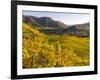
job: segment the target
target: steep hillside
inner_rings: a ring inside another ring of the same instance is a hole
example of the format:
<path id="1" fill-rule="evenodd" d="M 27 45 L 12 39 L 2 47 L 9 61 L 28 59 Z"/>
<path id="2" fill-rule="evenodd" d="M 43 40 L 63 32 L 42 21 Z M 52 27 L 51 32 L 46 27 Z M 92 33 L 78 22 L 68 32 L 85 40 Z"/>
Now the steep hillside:
<path id="1" fill-rule="evenodd" d="M 55 67 L 60 67 L 77 66 L 85 66 L 89 65 L 90 61 L 89 63 L 89 38 L 81 38 L 76 36 L 62 35 L 63 36 L 54 34 L 52 35 L 47 35 L 41 32 L 34 28 L 32 28 L 36 26 L 31 26 L 25 23 L 23 23 L 23 27 L 22 28 L 23 31 L 22 38 L 23 36 L 22 40 L 23 38 L 22 44 L 23 42 L 22 47 L 23 53 L 22 58 L 23 64 L 22 64 L 24 69 L 34 68 L 38 68 Z"/>
<path id="2" fill-rule="evenodd" d="M 24 16 L 23 14 L 23 21 L 26 23 L 33 25 L 35 25 L 42 28 L 51 28 L 49 29 L 54 28 L 54 29 L 57 28 L 57 29 L 60 28 L 67 28 L 68 26 L 63 23 L 59 21 L 56 21 L 49 17 L 42 17 L 28 16 Z"/>

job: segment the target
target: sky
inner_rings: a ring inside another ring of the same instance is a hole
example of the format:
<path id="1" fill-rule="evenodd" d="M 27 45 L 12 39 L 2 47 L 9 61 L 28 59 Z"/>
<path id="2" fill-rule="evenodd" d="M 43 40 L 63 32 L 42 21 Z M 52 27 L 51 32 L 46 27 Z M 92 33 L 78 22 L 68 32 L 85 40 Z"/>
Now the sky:
<path id="1" fill-rule="evenodd" d="M 23 15 L 26 15 L 40 17 L 51 17 L 52 19 L 56 21 L 60 21 L 67 25 L 71 25 L 78 24 L 86 23 L 90 21 L 89 18 L 89 14 L 81 13 L 75 13 L 61 12 L 53 12 L 39 11 L 23 11 Z"/>

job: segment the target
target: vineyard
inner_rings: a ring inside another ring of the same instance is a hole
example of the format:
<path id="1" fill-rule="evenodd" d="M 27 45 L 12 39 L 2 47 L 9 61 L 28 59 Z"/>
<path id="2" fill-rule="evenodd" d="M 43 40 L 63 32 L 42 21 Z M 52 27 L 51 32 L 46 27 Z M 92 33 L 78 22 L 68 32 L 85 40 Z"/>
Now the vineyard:
<path id="1" fill-rule="evenodd" d="M 28 68 L 38 68 L 55 67 L 60 67 L 77 66 L 85 66 L 89 65 L 90 61 L 88 60 L 90 60 L 89 53 L 89 38 L 87 37 L 82 37 L 72 36 L 64 34 L 60 35 L 53 34 L 49 35 L 45 34 L 42 32 L 41 32 L 37 29 L 32 26 L 26 25 L 28 24 L 23 23 L 22 29 L 23 31 L 23 41 L 22 48 L 23 46 L 22 56 L 23 68 L 27 69 Z"/>

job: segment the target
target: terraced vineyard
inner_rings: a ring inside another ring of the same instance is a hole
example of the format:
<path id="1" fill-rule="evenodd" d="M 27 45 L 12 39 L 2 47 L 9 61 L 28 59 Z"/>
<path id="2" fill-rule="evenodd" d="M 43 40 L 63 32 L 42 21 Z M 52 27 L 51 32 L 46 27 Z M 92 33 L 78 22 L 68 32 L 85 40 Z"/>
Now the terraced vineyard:
<path id="1" fill-rule="evenodd" d="M 37 31 L 39 30 L 32 27 L 34 26 L 30 26 L 24 23 L 23 24 L 23 42 L 22 47 L 23 45 L 23 52 L 22 50 L 23 54 L 22 56 L 23 60 L 23 68 L 27 69 L 28 68 L 38 68 L 55 67 L 60 67 L 77 66 L 85 66 L 89 65 L 90 61 L 88 60 L 90 60 L 89 53 L 89 38 L 87 37 L 81 37 L 73 36 L 65 34 L 60 35 L 54 34 L 49 35 L 42 33 L 44 32 Z"/>

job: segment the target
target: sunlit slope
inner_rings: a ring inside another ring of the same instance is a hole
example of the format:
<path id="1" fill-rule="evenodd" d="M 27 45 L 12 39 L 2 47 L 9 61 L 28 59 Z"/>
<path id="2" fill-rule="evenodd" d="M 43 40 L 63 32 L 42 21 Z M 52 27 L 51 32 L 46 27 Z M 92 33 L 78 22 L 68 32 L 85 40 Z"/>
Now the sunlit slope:
<path id="1" fill-rule="evenodd" d="M 52 44 L 52 43 L 55 44 L 55 42 L 59 41 L 59 45 L 60 43 L 62 47 L 64 49 L 68 48 L 66 49 L 70 49 L 73 48 L 75 53 L 77 53 L 77 55 L 82 56 L 89 56 L 89 38 L 84 38 L 75 36 L 65 35 L 60 35 L 62 36 L 56 35 L 51 35 L 49 36 L 50 38 L 49 42 Z"/>
<path id="2" fill-rule="evenodd" d="M 23 68 L 37 68 L 54 67 L 59 67 L 76 66 L 84 66 L 89 65 L 89 38 L 83 38 L 74 36 L 64 35 L 47 35 L 42 32 L 38 31 L 39 30 L 32 28 L 36 26 L 30 26 L 24 23 L 23 24 Z"/>

